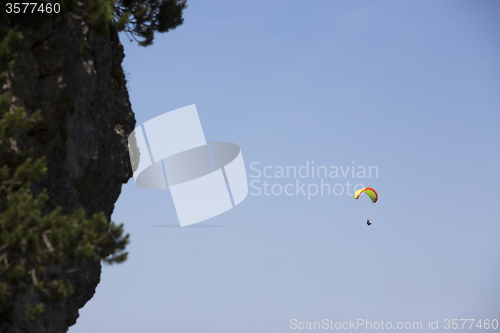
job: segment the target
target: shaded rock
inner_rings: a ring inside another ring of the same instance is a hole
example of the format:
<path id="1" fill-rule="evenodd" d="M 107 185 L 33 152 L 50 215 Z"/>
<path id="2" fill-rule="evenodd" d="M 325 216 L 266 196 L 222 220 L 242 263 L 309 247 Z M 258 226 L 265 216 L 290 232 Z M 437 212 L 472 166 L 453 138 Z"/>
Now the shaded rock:
<path id="1" fill-rule="evenodd" d="M 101 35 L 85 22 L 83 9 L 77 6 L 73 11 L 56 20 L 48 22 L 36 31 L 30 30 L 23 31 L 24 39 L 15 67 L 10 76 L 8 87 L 14 98 L 16 107 L 24 106 L 28 114 L 42 109 L 42 121 L 29 136 L 22 138 L 20 145 L 34 148 L 36 152 L 47 156 L 48 174 L 33 187 L 36 193 L 47 187 L 50 199 L 47 205 L 48 211 L 60 205 L 67 215 L 82 206 L 89 215 L 102 211 L 110 218 L 122 186 L 133 175 L 128 154 L 127 137 L 136 124 L 131 107 L 121 64 L 124 57 L 123 48 L 115 30 Z M 27 303 L 36 304 L 37 295 L 30 289 L 9 306 L 11 311 L 0 325 L 0 332 L 28 332 L 32 333 L 55 332 L 64 332 L 78 319 L 78 311 L 93 295 L 100 279 L 101 265 L 98 261 L 88 260 L 79 264 L 79 270 L 70 275 L 75 291 L 67 300 L 54 304 L 46 303 L 44 312 L 34 321 L 29 320 L 24 314 Z M 66 269 L 64 267 L 50 269 Z"/>

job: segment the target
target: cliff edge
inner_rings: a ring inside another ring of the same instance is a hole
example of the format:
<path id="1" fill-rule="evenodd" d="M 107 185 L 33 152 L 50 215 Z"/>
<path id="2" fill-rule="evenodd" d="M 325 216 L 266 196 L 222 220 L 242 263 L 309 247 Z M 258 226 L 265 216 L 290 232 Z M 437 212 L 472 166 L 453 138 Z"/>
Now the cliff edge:
<path id="1" fill-rule="evenodd" d="M 122 187 L 132 175 L 127 143 L 128 135 L 135 127 L 135 119 L 131 107 L 121 64 L 125 55 L 117 32 L 111 28 L 109 32 L 100 33 L 86 22 L 84 9 L 77 5 L 71 12 L 38 28 L 23 31 L 23 40 L 14 68 L 10 73 L 8 83 L 3 88 L 11 91 L 15 107 L 23 106 L 28 114 L 41 110 L 43 119 L 30 136 L 25 137 L 20 144 L 31 148 L 47 157 L 48 174 L 33 187 L 35 193 L 47 187 L 49 197 L 48 208 L 52 209 L 60 205 L 68 215 L 82 206 L 89 215 L 102 211 L 110 218 Z M 26 306 L 37 295 L 28 292 L 11 304 L 7 320 L 0 325 L 0 331 L 9 333 L 26 332 L 34 333 L 65 332 L 78 319 L 78 309 L 91 299 L 100 280 L 101 262 L 87 259 L 79 264 L 79 269 L 70 276 L 75 289 L 72 295 L 60 302 L 46 304 L 44 312 L 34 320 L 28 319 L 24 313 Z M 5 24 L 0 22 L 0 28 L 6 29 Z"/>

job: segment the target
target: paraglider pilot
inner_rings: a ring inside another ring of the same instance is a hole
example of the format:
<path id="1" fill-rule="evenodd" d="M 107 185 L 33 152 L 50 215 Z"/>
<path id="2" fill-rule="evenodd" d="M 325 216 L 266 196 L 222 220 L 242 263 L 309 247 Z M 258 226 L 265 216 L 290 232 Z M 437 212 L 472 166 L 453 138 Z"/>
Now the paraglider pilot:
<path id="1" fill-rule="evenodd" d="M 363 188 L 356 191 L 354 195 L 355 199 L 358 199 L 362 193 L 366 193 L 370 198 L 372 202 L 372 203 L 376 203 L 378 200 L 378 195 L 376 191 L 373 188 L 369 187 L 365 187 L 367 188 Z M 368 218 L 366 224 L 369 226 L 372 224 Z"/>

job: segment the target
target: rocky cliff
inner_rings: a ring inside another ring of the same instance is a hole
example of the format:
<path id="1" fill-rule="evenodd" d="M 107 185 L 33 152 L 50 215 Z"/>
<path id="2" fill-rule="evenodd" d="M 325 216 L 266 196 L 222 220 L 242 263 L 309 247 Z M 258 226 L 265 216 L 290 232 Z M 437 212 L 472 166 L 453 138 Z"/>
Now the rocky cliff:
<path id="1" fill-rule="evenodd" d="M 123 48 L 115 31 L 100 33 L 86 22 L 85 11 L 77 5 L 71 12 L 38 28 L 23 31 L 23 43 L 7 88 L 12 92 L 15 107 L 24 106 L 28 114 L 41 109 L 43 118 L 31 136 L 26 137 L 21 144 L 31 147 L 47 157 L 48 173 L 34 188 L 35 192 L 47 187 L 50 199 L 49 208 L 61 206 L 66 214 L 82 206 L 89 215 L 102 211 L 110 218 L 122 186 L 132 175 L 127 145 L 127 137 L 136 124 L 130 104 L 121 63 L 124 57 Z M 64 332 L 78 319 L 78 310 L 91 298 L 100 279 L 101 265 L 98 261 L 89 260 L 80 264 L 80 269 L 71 275 L 75 291 L 67 300 L 54 304 L 46 304 L 44 312 L 35 320 L 29 320 L 24 314 L 25 305 L 37 295 L 27 292 L 25 296 L 17 299 L 7 323 L 0 324 L 0 332 Z"/>

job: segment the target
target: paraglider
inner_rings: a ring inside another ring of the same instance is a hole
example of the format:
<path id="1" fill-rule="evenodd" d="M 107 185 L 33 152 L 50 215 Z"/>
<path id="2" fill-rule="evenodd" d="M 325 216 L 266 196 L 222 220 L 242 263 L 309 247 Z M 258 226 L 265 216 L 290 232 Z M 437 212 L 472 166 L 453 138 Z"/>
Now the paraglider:
<path id="1" fill-rule="evenodd" d="M 369 187 L 365 187 L 367 188 L 363 188 L 356 191 L 354 195 L 355 199 L 358 199 L 362 193 L 366 193 L 370 198 L 372 202 L 372 203 L 376 203 L 378 200 L 378 195 L 374 188 Z M 366 224 L 367 222 L 367 224 L 369 227 L 372 223 L 368 217 Z"/>

